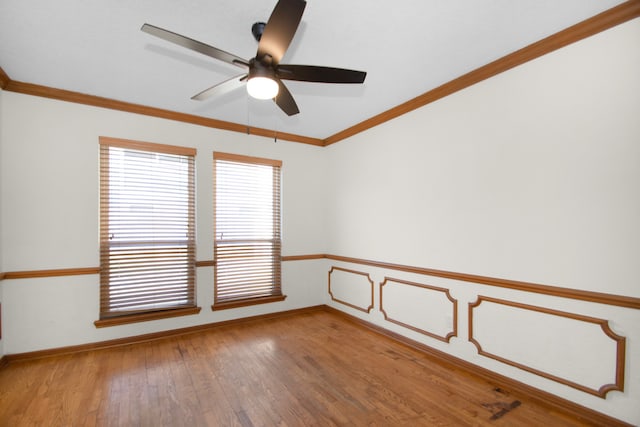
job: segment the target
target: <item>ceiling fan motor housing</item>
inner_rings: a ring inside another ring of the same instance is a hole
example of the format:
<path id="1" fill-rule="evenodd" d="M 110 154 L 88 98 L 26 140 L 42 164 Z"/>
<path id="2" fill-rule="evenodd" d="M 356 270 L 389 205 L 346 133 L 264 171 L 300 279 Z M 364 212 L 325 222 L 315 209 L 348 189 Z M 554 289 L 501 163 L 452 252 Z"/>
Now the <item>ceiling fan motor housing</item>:
<path id="1" fill-rule="evenodd" d="M 250 79 L 254 77 L 265 77 L 275 79 L 275 70 L 272 64 L 271 58 L 267 55 L 266 57 L 261 60 L 254 57 L 249 63 L 250 65 L 249 69 L 248 78 Z"/>

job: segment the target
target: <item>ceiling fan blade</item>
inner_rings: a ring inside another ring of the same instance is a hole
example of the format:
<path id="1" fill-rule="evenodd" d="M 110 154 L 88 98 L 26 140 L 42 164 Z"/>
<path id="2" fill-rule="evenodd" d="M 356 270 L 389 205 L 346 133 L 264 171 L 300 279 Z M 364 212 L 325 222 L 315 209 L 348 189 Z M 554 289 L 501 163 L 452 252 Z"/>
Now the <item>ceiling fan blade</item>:
<path id="1" fill-rule="evenodd" d="M 299 25 L 303 13 L 307 2 L 303 0 L 279 0 L 274 9 L 266 25 L 260 40 L 256 57 L 259 61 L 266 55 L 271 56 L 274 65 L 280 62 L 291 42 Z"/>
<path id="2" fill-rule="evenodd" d="M 223 82 L 215 85 L 195 95 L 190 99 L 195 100 L 203 100 L 212 96 L 217 95 L 222 95 L 234 90 L 238 88 L 243 85 L 248 75 L 244 74 L 234 77 Z"/>
<path id="3" fill-rule="evenodd" d="M 242 68 L 249 68 L 249 62 L 242 58 L 201 42 L 192 39 L 159 27 L 145 23 L 141 29 L 142 31 L 167 41 L 197 52 L 205 55 Z"/>
<path id="4" fill-rule="evenodd" d="M 278 79 L 279 90 L 278 94 L 274 99 L 275 103 L 289 116 L 292 116 L 299 113 L 298 107 L 292 95 L 286 87 L 283 82 Z"/>
<path id="5" fill-rule="evenodd" d="M 358 84 L 363 83 L 366 77 L 366 72 L 344 69 L 329 67 L 318 66 L 298 65 L 282 64 L 277 67 L 276 72 L 277 76 L 282 79 L 289 80 L 313 82 L 326 83 L 335 83 Z"/>

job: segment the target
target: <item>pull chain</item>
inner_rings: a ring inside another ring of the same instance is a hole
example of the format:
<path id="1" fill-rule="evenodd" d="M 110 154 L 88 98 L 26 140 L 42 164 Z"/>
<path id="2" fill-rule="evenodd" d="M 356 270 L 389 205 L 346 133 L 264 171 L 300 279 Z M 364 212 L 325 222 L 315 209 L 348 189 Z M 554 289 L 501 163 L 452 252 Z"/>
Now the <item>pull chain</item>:
<path id="1" fill-rule="evenodd" d="M 278 121 L 277 123 L 278 118 L 276 117 L 275 116 L 274 125 L 274 143 L 277 143 L 278 141 Z"/>

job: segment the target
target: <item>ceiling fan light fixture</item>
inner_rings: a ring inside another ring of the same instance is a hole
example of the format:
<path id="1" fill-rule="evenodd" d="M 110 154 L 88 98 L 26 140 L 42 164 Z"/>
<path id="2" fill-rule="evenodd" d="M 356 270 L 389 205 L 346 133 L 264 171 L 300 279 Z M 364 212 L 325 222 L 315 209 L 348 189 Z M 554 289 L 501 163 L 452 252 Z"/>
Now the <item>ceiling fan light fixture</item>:
<path id="1" fill-rule="evenodd" d="M 299 109 L 292 95 L 282 80 L 288 80 L 319 83 L 364 83 L 366 72 L 331 67 L 287 64 L 280 64 L 299 26 L 306 4 L 306 0 L 278 0 L 267 23 L 257 22 L 252 27 L 252 32 L 258 43 L 258 49 L 254 58 L 247 60 L 204 43 L 146 23 L 141 27 L 142 31 L 191 50 L 244 69 L 249 73 L 236 76 L 196 94 L 192 99 L 201 100 L 215 94 L 219 95 L 232 91 L 246 83 L 248 94 L 256 99 L 273 99 L 278 107 L 289 117 L 299 113 Z"/>
<path id="2" fill-rule="evenodd" d="M 250 77 L 247 83 L 247 90 L 250 96 L 254 98 L 264 100 L 268 99 L 272 99 L 276 97 L 279 91 L 279 86 L 277 82 L 270 77 L 260 76 L 256 76 L 254 77 Z"/>

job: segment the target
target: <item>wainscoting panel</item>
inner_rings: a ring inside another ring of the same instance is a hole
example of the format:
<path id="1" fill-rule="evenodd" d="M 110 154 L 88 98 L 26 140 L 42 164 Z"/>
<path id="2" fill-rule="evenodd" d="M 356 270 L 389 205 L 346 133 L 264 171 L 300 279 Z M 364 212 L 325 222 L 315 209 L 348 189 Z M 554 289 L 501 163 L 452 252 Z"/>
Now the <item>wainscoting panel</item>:
<path id="1" fill-rule="evenodd" d="M 364 312 L 369 313 L 374 306 L 374 283 L 368 273 L 332 266 L 328 274 L 328 292 L 332 300 L 339 303 Z"/>
<path id="2" fill-rule="evenodd" d="M 479 296 L 476 302 L 469 303 L 469 339 L 477 348 L 480 355 L 493 359 L 602 398 L 610 391 L 617 390 L 624 391 L 625 352 L 626 340 L 612 331 L 607 320 L 483 296 Z"/>
<path id="3" fill-rule="evenodd" d="M 448 289 L 392 278 L 386 277 L 380 285 L 380 310 L 384 316 L 385 320 L 447 343 L 452 337 L 457 336 L 457 300 L 451 297 Z"/>

